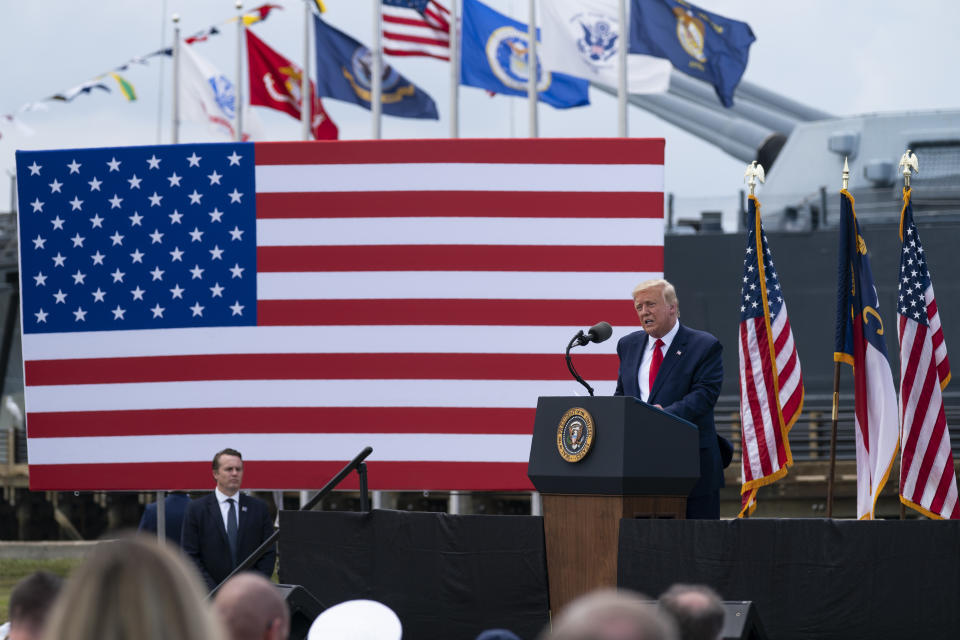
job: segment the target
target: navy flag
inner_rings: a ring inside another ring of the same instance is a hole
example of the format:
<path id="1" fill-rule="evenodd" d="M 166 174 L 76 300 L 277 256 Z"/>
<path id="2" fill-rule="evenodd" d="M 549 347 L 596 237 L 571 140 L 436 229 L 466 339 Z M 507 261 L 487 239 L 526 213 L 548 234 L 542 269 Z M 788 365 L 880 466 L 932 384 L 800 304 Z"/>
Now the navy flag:
<path id="1" fill-rule="evenodd" d="M 526 24 L 513 20 L 476 0 L 463 0 L 463 21 L 461 84 L 487 90 L 496 93 L 523 97 L 527 95 L 528 65 L 528 28 Z M 540 100 L 556 108 L 567 108 L 589 104 L 588 81 L 563 74 L 553 73 L 545 69 L 539 58 L 537 64 L 538 83 L 537 89 Z M 541 35 L 538 29 L 538 42 Z"/>
<path id="2" fill-rule="evenodd" d="M 318 16 L 314 16 L 316 40 L 317 91 L 319 96 L 346 101 L 370 109 L 371 93 L 371 53 L 369 49 L 351 37 L 329 25 Z M 381 102 L 383 114 L 409 118 L 438 119 L 438 113 L 433 99 L 424 91 L 405 78 L 389 64 L 383 61 Z"/>
<path id="3" fill-rule="evenodd" d="M 678 70 L 713 85 L 720 100 L 727 107 L 733 106 L 733 94 L 746 68 L 749 48 L 756 39 L 748 23 L 730 19 L 711 13 L 683 0 L 631 0 L 629 53 L 642 54 L 669 59 Z"/>

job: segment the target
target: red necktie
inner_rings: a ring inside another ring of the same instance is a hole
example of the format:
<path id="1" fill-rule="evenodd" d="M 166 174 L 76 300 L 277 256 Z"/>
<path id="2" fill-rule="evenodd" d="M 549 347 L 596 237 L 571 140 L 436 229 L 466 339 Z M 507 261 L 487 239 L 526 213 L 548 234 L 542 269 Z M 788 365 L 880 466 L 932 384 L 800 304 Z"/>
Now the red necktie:
<path id="1" fill-rule="evenodd" d="M 663 355 L 661 349 L 665 344 L 661 339 L 657 339 L 655 343 L 650 366 L 649 375 L 649 389 L 648 398 L 652 393 L 652 391 L 657 374 L 663 359 Z"/>

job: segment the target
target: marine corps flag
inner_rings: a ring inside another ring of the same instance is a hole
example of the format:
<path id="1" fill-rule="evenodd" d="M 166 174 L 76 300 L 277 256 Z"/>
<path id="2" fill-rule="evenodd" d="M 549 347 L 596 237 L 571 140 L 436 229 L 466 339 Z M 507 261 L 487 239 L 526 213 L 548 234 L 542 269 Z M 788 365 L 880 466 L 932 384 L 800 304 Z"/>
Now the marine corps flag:
<path id="1" fill-rule="evenodd" d="M 839 253 L 837 322 L 834 360 L 852 365 L 854 374 L 855 404 L 855 433 L 857 464 L 857 514 L 859 519 L 873 519 L 877 500 L 889 476 L 899 445 L 898 404 L 886 348 L 884 328 L 879 309 L 879 301 L 864 240 L 860 233 L 855 215 L 853 197 L 844 188 L 841 192 L 841 213 Z"/>
<path id="2" fill-rule="evenodd" d="M 246 29 L 250 94 L 250 104 L 272 108 L 286 113 L 297 119 L 301 118 L 301 100 L 302 72 L 300 68 L 275 51 L 248 29 Z M 309 85 L 312 98 L 311 115 L 311 131 L 314 139 L 338 139 L 338 128 L 325 111 L 320 99 L 316 94 L 314 82 L 310 81 Z"/>

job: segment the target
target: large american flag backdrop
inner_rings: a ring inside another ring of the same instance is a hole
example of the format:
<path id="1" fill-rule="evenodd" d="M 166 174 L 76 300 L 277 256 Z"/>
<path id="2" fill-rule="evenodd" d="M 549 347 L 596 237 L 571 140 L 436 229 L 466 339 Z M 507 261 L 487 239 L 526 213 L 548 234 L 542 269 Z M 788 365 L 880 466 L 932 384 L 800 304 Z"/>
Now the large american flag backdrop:
<path id="1" fill-rule="evenodd" d="M 613 339 L 576 355 L 577 369 L 605 395 L 614 392 L 617 337 L 638 328 L 629 293 L 637 281 L 661 275 L 663 260 L 663 140 L 544 140 L 546 139 L 244 143 L 18 152 L 23 349 L 31 489 L 146 490 L 208 488 L 212 453 L 229 446 L 241 450 L 247 463 L 245 486 L 264 488 L 316 488 L 368 444 L 371 489 L 530 490 L 526 470 L 537 396 L 579 393 L 565 368 L 562 350 L 576 330 L 605 319 L 617 328 Z"/>

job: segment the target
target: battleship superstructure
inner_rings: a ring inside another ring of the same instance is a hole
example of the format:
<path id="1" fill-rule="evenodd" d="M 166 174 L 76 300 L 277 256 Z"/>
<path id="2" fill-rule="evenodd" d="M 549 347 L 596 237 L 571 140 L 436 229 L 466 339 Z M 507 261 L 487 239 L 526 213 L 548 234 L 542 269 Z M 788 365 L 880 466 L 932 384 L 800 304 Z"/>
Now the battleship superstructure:
<path id="1" fill-rule="evenodd" d="M 866 224 L 898 221 L 902 183 L 897 166 L 904 151 L 911 148 L 919 157 L 921 171 L 912 177 L 914 210 L 918 220 L 933 219 L 960 220 L 960 110 L 917 111 L 838 116 L 801 103 L 748 82 L 742 82 L 736 91 L 734 107 L 723 108 L 710 85 L 674 71 L 667 94 L 631 95 L 628 101 L 713 145 L 746 164 L 756 159 L 765 168 L 767 180 L 762 192 L 765 224 L 769 230 L 808 230 L 837 224 L 840 202 L 833 196 L 838 189 L 844 158 L 849 158 L 851 172 L 849 189 L 856 199 L 858 217 Z M 594 85 L 603 92 L 614 93 L 610 88 Z"/>

